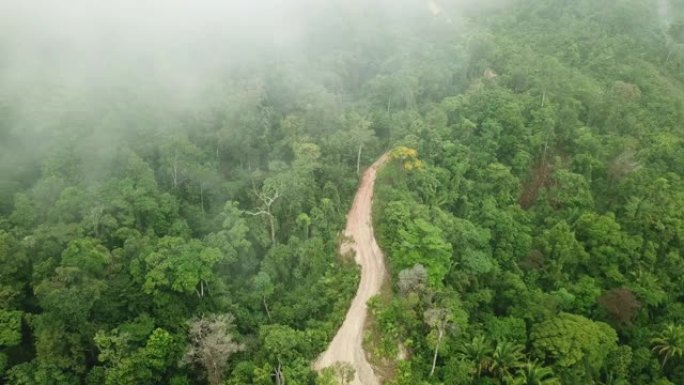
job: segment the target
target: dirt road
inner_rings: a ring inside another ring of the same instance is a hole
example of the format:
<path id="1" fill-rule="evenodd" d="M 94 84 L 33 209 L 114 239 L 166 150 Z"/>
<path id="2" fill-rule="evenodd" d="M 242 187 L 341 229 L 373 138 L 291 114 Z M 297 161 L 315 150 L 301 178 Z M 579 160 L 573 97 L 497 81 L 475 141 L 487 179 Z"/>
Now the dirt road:
<path id="1" fill-rule="evenodd" d="M 357 292 L 346 315 L 344 322 L 325 352 L 320 356 L 314 364 L 315 370 L 320 370 L 337 362 L 350 362 L 356 370 L 356 375 L 352 385 L 380 385 L 379 381 L 367 360 L 362 346 L 364 327 L 367 314 L 366 302 L 371 297 L 379 292 L 386 273 L 383 255 L 374 237 L 371 215 L 373 192 L 377 169 L 387 161 L 388 157 L 386 153 L 376 161 L 370 168 L 365 171 L 347 219 L 345 234 L 351 241 L 341 244 L 341 252 L 344 254 L 351 250 L 355 251 L 355 258 L 361 269 L 361 278 Z"/>

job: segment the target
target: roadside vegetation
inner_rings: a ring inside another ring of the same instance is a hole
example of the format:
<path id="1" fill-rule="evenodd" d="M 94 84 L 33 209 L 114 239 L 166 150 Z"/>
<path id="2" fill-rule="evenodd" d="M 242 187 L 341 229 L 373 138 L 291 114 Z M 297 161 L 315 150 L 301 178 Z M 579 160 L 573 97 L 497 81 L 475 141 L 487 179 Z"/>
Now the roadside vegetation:
<path id="1" fill-rule="evenodd" d="M 76 24 L 42 23 L 63 32 L 37 45 L 43 34 L 24 34 L 23 21 L 0 24 L 0 383 L 11 385 L 271 385 L 350 384 L 353 368 L 341 363 L 319 375 L 310 366 L 332 339 L 357 288 L 358 268 L 337 253 L 341 234 L 360 173 L 381 154 L 394 148 L 393 160 L 384 167 L 376 184 L 374 227 L 390 268 L 392 296 L 372 302 L 374 361 L 387 363 L 390 385 L 452 384 L 541 384 L 684 385 L 684 4 L 681 0 L 520 0 L 483 2 L 441 1 L 436 9 L 422 2 L 340 1 L 309 8 L 296 25 L 255 42 L 213 41 L 211 33 L 183 40 L 202 28 L 189 26 L 164 45 L 144 40 L 100 41 L 95 33 L 77 37 L 97 46 L 60 47 Z M 125 46 L 133 41 L 141 51 L 127 57 Z M 90 62 L 77 56 L 91 49 Z"/>

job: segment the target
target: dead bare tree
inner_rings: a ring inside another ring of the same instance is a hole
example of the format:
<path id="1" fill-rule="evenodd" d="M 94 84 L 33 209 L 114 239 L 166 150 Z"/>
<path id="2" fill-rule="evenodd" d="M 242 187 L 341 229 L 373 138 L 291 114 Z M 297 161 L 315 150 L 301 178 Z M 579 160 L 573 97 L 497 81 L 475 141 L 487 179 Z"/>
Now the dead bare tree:
<path id="1" fill-rule="evenodd" d="M 273 190 L 270 194 L 264 191 L 256 192 L 257 197 L 261 203 L 261 208 L 257 211 L 244 211 L 248 214 L 254 216 L 264 216 L 268 219 L 270 227 L 270 232 L 272 244 L 275 245 L 276 243 L 275 217 L 272 213 L 272 206 L 276 200 L 280 197 L 280 192 L 277 190 Z"/>
<path id="2" fill-rule="evenodd" d="M 412 268 L 403 270 L 399 272 L 398 289 L 404 295 L 411 293 L 423 293 L 427 285 L 427 270 L 420 264 L 415 264 Z"/>
<path id="3" fill-rule="evenodd" d="M 190 342 L 182 361 L 187 364 L 193 364 L 202 366 L 206 370 L 208 380 L 210 385 L 219 385 L 223 383 L 224 373 L 227 367 L 230 357 L 235 353 L 245 350 L 245 346 L 235 341 L 231 332 L 234 326 L 234 317 L 229 314 L 214 314 L 197 318 L 188 322 L 190 327 L 189 332 L 189 338 Z"/>

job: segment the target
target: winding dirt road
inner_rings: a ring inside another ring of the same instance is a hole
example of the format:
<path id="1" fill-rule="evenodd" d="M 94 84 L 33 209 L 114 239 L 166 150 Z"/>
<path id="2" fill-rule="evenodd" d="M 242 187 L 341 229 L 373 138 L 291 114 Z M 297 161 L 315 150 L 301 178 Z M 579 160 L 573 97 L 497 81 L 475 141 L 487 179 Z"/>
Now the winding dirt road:
<path id="1" fill-rule="evenodd" d="M 367 309 L 366 304 L 369 298 L 379 293 L 386 272 L 383 255 L 374 237 L 371 215 L 373 192 L 377 169 L 389 159 L 386 153 L 365 171 L 351 209 L 347 217 L 345 235 L 350 240 L 341 244 L 341 251 L 343 255 L 352 250 L 355 252 L 355 259 L 361 268 L 361 278 L 357 292 L 346 315 L 345 320 L 325 352 L 321 354 L 314 364 L 314 369 L 319 370 L 328 367 L 337 362 L 347 362 L 352 364 L 357 374 L 350 385 L 379 385 L 380 383 L 371 366 L 367 360 L 362 346 L 364 327 L 367 315 Z"/>

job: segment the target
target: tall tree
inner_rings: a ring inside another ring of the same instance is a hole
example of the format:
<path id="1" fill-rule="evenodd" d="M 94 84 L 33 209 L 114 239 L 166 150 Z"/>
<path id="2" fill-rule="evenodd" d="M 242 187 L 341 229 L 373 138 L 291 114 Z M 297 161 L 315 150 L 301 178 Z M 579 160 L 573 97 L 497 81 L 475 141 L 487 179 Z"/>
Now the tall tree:
<path id="1" fill-rule="evenodd" d="M 429 376 L 431 377 L 434 373 L 440 347 L 444 337 L 450 330 L 454 328 L 452 317 L 449 310 L 445 308 L 434 307 L 425 311 L 424 318 L 425 323 L 431 328 L 432 340 L 434 346 L 434 350 L 431 369 Z"/>
<path id="2" fill-rule="evenodd" d="M 493 351 L 489 342 L 483 335 L 473 337 L 471 340 L 462 341 L 458 346 L 458 355 L 475 363 L 476 367 L 476 376 L 479 378 L 483 371 L 490 367 L 491 361 L 491 356 Z"/>
<path id="3" fill-rule="evenodd" d="M 179 237 L 164 237 L 158 241 L 156 247 L 131 268 L 136 275 L 143 274 L 143 289 L 148 293 L 158 293 L 166 289 L 180 293 L 195 293 L 201 299 L 207 294 L 209 284 L 217 280 L 214 267 L 225 258 L 224 254 L 214 247 L 208 247 L 198 240 L 194 239 L 187 241 Z"/>
<path id="4" fill-rule="evenodd" d="M 245 350 L 245 346 L 243 344 L 236 342 L 232 333 L 234 333 L 234 317 L 229 314 L 210 314 L 212 315 L 199 317 L 188 322 L 189 326 L 189 344 L 183 358 L 184 362 L 202 366 L 206 372 L 209 384 L 214 385 L 219 385 L 223 383 L 224 376 L 230 359 L 233 354 Z"/>
<path id="5" fill-rule="evenodd" d="M 537 361 L 528 361 L 524 366 L 517 371 L 514 377 L 510 381 L 510 385 L 561 385 L 560 381 L 554 374 L 553 370 L 550 368 L 542 366 Z"/>
<path id="6" fill-rule="evenodd" d="M 662 367 L 664 367 L 671 358 L 681 358 L 684 354 L 684 327 L 679 325 L 669 324 L 654 337 L 650 340 L 653 346 L 652 350 L 660 356 L 662 360 Z"/>
<path id="7" fill-rule="evenodd" d="M 256 291 L 260 296 L 269 321 L 271 320 L 271 314 L 267 302 L 267 298 L 272 295 L 275 290 L 275 287 L 273 283 L 269 274 L 261 270 L 253 279 L 253 286 Z"/>
<path id="8" fill-rule="evenodd" d="M 614 319 L 618 326 L 627 327 L 631 327 L 634 317 L 641 306 L 639 302 L 631 291 L 625 288 L 614 288 L 605 292 L 602 296 L 598 298 L 598 304 Z"/>
<path id="9" fill-rule="evenodd" d="M 255 193 L 260 204 L 258 211 L 246 211 L 247 214 L 254 216 L 262 216 L 267 218 L 269 224 L 271 244 L 275 246 L 276 242 L 276 218 L 273 212 L 273 205 L 281 196 L 281 188 L 273 184 L 267 184 L 265 183 L 261 190 Z"/>
<path id="10" fill-rule="evenodd" d="M 559 367 L 570 367 L 577 364 L 585 363 L 596 372 L 586 374 L 593 375 L 603 366 L 606 359 L 611 352 L 617 349 L 617 334 L 609 325 L 599 322 L 592 321 L 582 316 L 566 313 L 562 313 L 554 317 L 533 326 L 530 335 L 535 353 L 541 358 L 554 360 Z"/>
<path id="11" fill-rule="evenodd" d="M 504 340 L 497 342 L 497 343 L 493 352 L 491 364 L 488 370 L 498 379 L 503 380 L 510 377 L 516 369 L 523 366 L 523 360 L 524 356 L 523 351 L 523 346 Z"/>
<path id="12" fill-rule="evenodd" d="M 346 116 L 347 133 L 349 136 L 349 140 L 356 148 L 356 174 L 360 175 L 360 166 L 363 147 L 372 142 L 375 138 L 375 134 L 371 127 L 372 122 L 355 113 L 351 113 Z"/>

